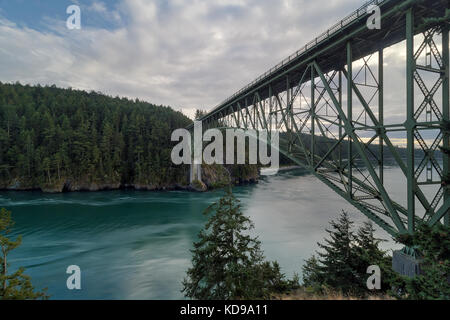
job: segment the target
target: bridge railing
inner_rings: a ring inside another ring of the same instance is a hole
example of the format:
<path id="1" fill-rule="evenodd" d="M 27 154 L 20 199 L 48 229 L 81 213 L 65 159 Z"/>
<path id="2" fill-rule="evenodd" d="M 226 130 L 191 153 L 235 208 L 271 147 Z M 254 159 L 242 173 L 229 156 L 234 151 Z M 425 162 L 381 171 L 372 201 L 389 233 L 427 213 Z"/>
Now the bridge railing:
<path id="1" fill-rule="evenodd" d="M 231 96 L 222 102 L 214 108 L 212 112 L 217 111 L 221 107 L 229 102 L 247 90 L 252 87 L 257 83 L 270 76 L 277 71 L 282 67 L 306 52 L 311 49 L 319 45 L 324 41 L 338 32 L 343 28 L 347 26 L 351 23 L 355 21 L 362 16 L 367 15 L 367 10 L 369 6 L 383 4 L 391 0 L 370 0 L 363 5 L 357 10 L 351 14 L 334 25 L 326 31 L 308 43 L 303 47 L 297 51 L 293 54 L 286 58 L 263 74 Z"/>

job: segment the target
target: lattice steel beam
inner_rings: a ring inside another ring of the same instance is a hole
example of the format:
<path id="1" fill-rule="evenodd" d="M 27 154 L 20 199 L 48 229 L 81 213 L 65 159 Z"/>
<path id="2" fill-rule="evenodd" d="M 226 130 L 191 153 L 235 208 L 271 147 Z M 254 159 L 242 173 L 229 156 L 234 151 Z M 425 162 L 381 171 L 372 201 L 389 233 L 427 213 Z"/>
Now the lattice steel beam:
<path id="1" fill-rule="evenodd" d="M 381 33 L 371 36 L 358 21 L 350 32 L 317 42 L 317 48 L 306 51 L 292 61 L 272 71 L 249 87 L 242 90 L 202 119 L 205 128 L 226 127 L 265 130 L 270 138 L 273 131 L 279 131 L 282 135 L 280 142 L 280 151 L 290 159 L 314 175 L 370 219 L 393 236 L 414 231 L 418 222 L 426 222 L 432 225 L 443 221 L 450 224 L 450 173 L 449 46 L 449 18 L 445 16 L 435 19 L 421 20 L 422 16 L 430 17 L 424 7 L 416 4 L 427 4 L 432 12 L 439 12 L 441 8 L 448 9 L 448 1 L 408 0 L 402 1 L 392 0 L 380 2 L 385 10 L 382 16 L 390 22 Z M 384 65 L 383 48 L 406 39 L 406 117 L 404 123 L 385 125 L 384 83 Z M 401 170 L 407 183 L 406 207 L 393 198 L 386 185 L 384 170 L 388 154 Z M 407 136 L 406 160 L 393 144 L 388 134 L 402 132 Z M 424 131 L 437 133 L 429 144 L 424 138 Z M 414 45 L 418 34 L 422 34 L 422 40 L 416 51 Z M 363 62 L 360 70 L 354 70 L 354 63 L 357 59 Z M 437 77 L 430 87 L 426 80 L 431 75 Z M 422 188 L 436 186 L 432 193 L 424 192 Z M 437 44 L 437 38 L 441 34 L 442 49 Z M 377 55 L 376 68 L 372 67 L 374 55 Z M 423 65 L 419 61 L 424 54 L 426 61 Z M 423 99 L 416 101 L 417 94 L 423 94 Z M 442 99 L 437 99 L 438 91 L 442 91 Z"/>

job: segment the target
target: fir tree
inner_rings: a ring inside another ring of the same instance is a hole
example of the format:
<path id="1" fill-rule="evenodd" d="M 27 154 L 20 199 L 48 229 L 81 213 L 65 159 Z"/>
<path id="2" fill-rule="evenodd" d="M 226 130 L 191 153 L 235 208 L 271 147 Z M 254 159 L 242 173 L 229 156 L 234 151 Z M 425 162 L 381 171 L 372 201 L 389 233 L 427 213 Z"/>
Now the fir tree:
<path id="1" fill-rule="evenodd" d="M 208 113 L 204 110 L 197 109 L 195 113 L 195 120 L 199 120 L 207 114 Z"/>
<path id="2" fill-rule="evenodd" d="M 323 278 L 321 274 L 320 269 L 319 262 L 315 255 L 313 255 L 310 259 L 306 260 L 306 263 L 302 266 L 303 284 L 305 287 L 310 288 L 315 291 L 319 291 L 321 286 L 323 282 Z"/>
<path id="3" fill-rule="evenodd" d="M 0 299 L 7 300 L 29 300 L 44 299 L 49 298 L 44 291 L 37 293 L 31 283 L 31 278 L 24 274 L 25 269 L 21 268 L 13 274 L 8 274 L 8 266 L 7 256 L 9 253 L 20 245 L 22 240 L 20 236 L 14 241 L 7 237 L 10 232 L 14 224 L 11 217 L 11 212 L 8 211 L 2 208 L 0 211 L 0 246 L 1 250 L 0 263 Z"/>
<path id="4" fill-rule="evenodd" d="M 183 282 L 183 291 L 187 297 L 195 299 L 208 300 L 251 299 L 268 298 L 272 293 L 281 292 L 293 286 L 293 282 L 286 281 L 284 276 L 280 271 L 279 264 L 265 262 L 263 254 L 260 248 L 260 241 L 248 234 L 254 227 L 250 219 L 242 214 L 239 202 L 229 190 L 225 196 L 211 206 L 205 211 L 206 215 L 214 212 L 207 223 L 204 230 L 199 233 L 199 241 L 194 244 L 192 266 L 187 272 L 187 277 Z"/>
<path id="5" fill-rule="evenodd" d="M 351 292 L 358 280 L 354 267 L 357 259 L 357 254 L 352 244 L 355 240 L 355 236 L 352 230 L 353 223 L 349 218 L 347 213 L 343 212 L 337 221 L 330 221 L 332 228 L 326 230 L 330 238 L 325 240 L 325 244 L 318 243 L 319 247 L 322 251 L 318 252 L 321 274 L 324 275 L 324 284 L 337 290 L 346 293 Z"/>
<path id="6" fill-rule="evenodd" d="M 330 238 L 325 240 L 325 244 L 318 244 L 321 249 L 317 254 L 318 258 L 314 256 L 308 260 L 302 268 L 304 286 L 312 290 L 317 293 L 322 293 L 328 289 L 340 292 L 347 295 L 355 295 L 361 297 L 374 292 L 369 292 L 366 282 L 369 276 L 366 272 L 368 267 L 372 265 L 376 265 L 380 267 L 382 275 L 382 290 L 377 293 L 384 293 L 389 291 L 391 287 L 391 283 L 398 278 L 391 267 L 391 259 L 386 252 L 378 247 L 383 240 L 375 238 L 375 230 L 372 223 L 368 222 L 363 224 L 358 230 L 356 234 L 352 231 L 353 222 L 349 218 L 347 213 L 343 212 L 339 219 L 331 222 L 332 229 L 327 231 Z"/>
<path id="7" fill-rule="evenodd" d="M 357 276 L 359 280 L 357 283 L 361 285 L 357 288 L 360 294 L 367 292 L 366 281 L 368 274 L 366 273 L 369 266 L 375 265 L 380 267 L 381 275 L 381 290 L 377 293 L 385 293 L 390 292 L 393 282 L 397 280 L 398 276 L 392 269 L 392 258 L 378 246 L 386 240 L 375 238 L 375 229 L 372 222 L 365 222 L 359 229 L 356 236 L 356 244 L 355 248 L 357 253 L 356 268 Z"/>

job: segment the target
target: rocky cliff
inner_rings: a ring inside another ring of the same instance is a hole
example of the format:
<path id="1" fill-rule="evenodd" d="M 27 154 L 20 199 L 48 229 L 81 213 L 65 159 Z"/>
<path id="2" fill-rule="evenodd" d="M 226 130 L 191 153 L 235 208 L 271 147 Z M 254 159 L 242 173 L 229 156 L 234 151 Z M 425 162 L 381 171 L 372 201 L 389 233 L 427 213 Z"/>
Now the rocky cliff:
<path id="1" fill-rule="evenodd" d="M 188 171 L 187 167 L 185 177 L 174 181 L 159 182 L 157 181 L 144 181 L 128 183 L 121 182 L 119 176 L 115 177 L 107 177 L 102 181 L 87 176 L 80 178 L 63 177 L 50 183 L 43 184 L 26 181 L 20 178 L 12 178 L 0 181 L 0 190 L 21 191 L 26 191 L 39 190 L 46 193 L 55 193 L 85 191 L 100 191 L 126 189 L 132 189 L 145 191 L 178 190 L 205 191 L 220 188 L 230 184 L 237 185 L 257 183 L 259 179 L 259 171 L 257 166 L 245 166 L 202 165 L 202 181 L 189 186 L 188 177 Z"/>

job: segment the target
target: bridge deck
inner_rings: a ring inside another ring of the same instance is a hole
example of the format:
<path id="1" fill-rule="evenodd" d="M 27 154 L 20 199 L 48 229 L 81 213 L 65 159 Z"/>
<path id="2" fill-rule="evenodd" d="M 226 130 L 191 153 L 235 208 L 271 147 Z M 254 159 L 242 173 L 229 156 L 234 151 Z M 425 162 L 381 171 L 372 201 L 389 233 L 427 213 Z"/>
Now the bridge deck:
<path id="1" fill-rule="evenodd" d="M 372 0 L 328 30 L 320 36 L 292 55 L 220 104 L 200 120 L 207 119 L 220 113 L 223 117 L 234 112 L 229 106 L 239 103 L 242 109 L 249 106 L 254 102 L 246 98 L 257 90 L 262 100 L 268 98 L 269 94 L 268 84 L 270 84 L 274 95 L 298 85 L 304 70 L 311 61 L 315 60 L 322 67 L 324 72 L 342 69 L 346 64 L 346 43 L 351 39 L 354 50 L 354 61 L 404 40 L 406 36 L 404 10 L 411 6 L 415 7 L 414 13 L 417 26 L 424 22 L 424 19 L 443 16 L 448 5 L 445 0 Z M 369 15 L 366 8 L 370 5 L 377 5 L 381 8 L 382 20 L 382 26 L 380 30 L 369 30 L 366 25 Z"/>

